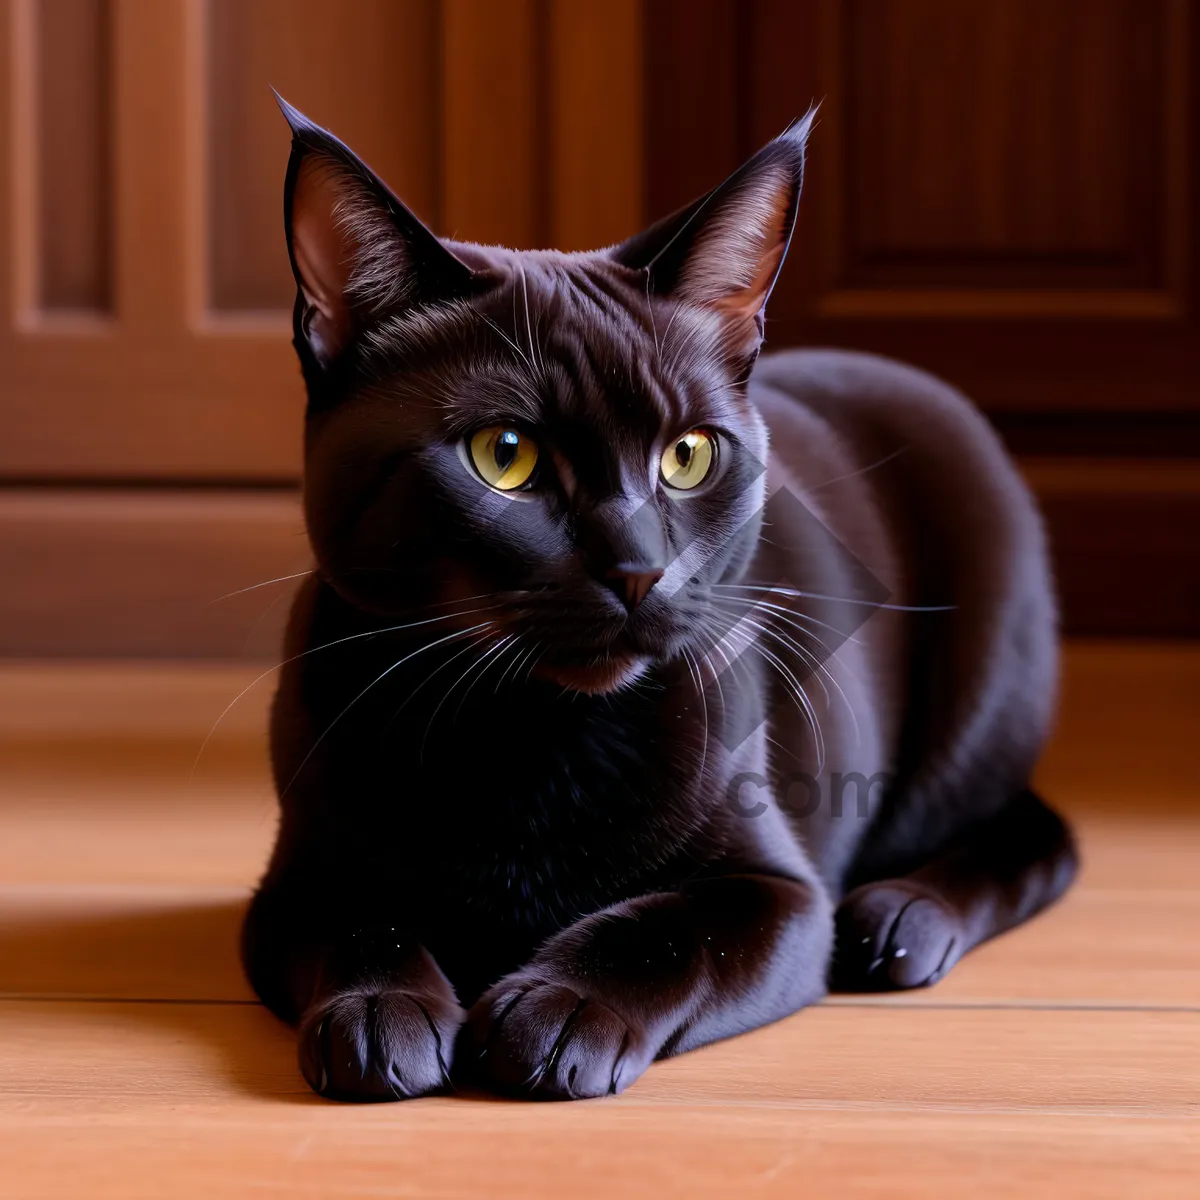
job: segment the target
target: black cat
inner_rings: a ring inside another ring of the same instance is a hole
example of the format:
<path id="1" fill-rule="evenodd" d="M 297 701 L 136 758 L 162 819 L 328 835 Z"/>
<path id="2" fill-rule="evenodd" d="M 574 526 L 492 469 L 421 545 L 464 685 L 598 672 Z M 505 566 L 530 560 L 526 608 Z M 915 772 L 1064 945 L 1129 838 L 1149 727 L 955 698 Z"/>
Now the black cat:
<path id="1" fill-rule="evenodd" d="M 823 351 L 783 353 L 758 363 L 765 309 L 795 223 L 809 121 L 793 125 L 716 190 L 624 244 L 592 253 L 518 252 L 439 240 L 337 139 L 285 106 L 294 137 L 285 190 L 287 239 L 298 288 L 294 337 L 308 391 L 304 506 L 317 565 L 293 610 L 270 740 L 283 816 L 274 855 L 245 925 L 244 965 L 263 1002 L 299 1029 L 301 1069 L 314 1090 L 344 1100 L 427 1094 L 461 1077 L 533 1097 L 590 1097 L 623 1090 L 654 1060 L 784 1017 L 836 988 L 901 988 L 933 983 L 971 946 L 1024 920 L 1064 892 L 1076 869 L 1069 830 L 1027 787 L 1052 712 L 1056 673 L 1055 611 L 1040 518 L 987 423 L 953 390 L 916 370 L 867 356 Z"/>

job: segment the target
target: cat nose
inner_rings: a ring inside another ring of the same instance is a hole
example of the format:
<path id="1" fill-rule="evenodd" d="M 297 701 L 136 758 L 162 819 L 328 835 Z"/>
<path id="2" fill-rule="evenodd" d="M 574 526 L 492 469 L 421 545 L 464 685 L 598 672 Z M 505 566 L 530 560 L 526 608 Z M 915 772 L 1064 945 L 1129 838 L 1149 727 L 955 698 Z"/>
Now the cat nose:
<path id="1" fill-rule="evenodd" d="M 632 612 L 645 598 L 651 588 L 663 577 L 664 569 L 631 563 L 618 563 L 605 573 L 605 581 L 622 600 L 628 610 Z"/>

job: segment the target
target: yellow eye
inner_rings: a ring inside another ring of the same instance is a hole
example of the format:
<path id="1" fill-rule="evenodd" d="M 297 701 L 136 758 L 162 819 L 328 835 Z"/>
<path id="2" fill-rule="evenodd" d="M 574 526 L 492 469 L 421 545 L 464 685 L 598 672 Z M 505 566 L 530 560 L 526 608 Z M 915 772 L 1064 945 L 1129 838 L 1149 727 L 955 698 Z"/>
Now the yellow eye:
<path id="1" fill-rule="evenodd" d="M 702 429 L 693 429 L 674 441 L 663 454 L 660 465 L 662 481 L 668 486 L 680 490 L 694 489 L 708 477 L 716 461 L 716 441 L 712 434 Z"/>
<path id="2" fill-rule="evenodd" d="M 538 459 L 538 446 L 530 437 L 511 427 L 499 425 L 481 429 L 471 436 L 469 445 L 471 458 L 475 467 L 486 482 L 499 490 L 510 491 L 519 488 L 530 479 Z"/>

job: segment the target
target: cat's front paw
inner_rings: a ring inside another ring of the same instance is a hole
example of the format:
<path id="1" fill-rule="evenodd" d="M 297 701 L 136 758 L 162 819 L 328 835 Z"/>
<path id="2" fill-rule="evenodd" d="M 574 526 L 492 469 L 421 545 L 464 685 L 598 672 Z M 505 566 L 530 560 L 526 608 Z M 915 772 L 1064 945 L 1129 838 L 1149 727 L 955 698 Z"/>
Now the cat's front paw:
<path id="1" fill-rule="evenodd" d="M 450 1087 L 450 1067 L 456 1036 L 465 1016 L 461 1007 L 444 997 L 397 988 L 361 986 L 334 993 L 308 1011 L 299 1030 L 299 1059 L 303 1076 L 316 1093 L 332 1099 L 352 1101 L 385 1101 L 419 1096 Z"/>
<path id="2" fill-rule="evenodd" d="M 511 976 L 492 988 L 474 1005 L 468 1017 L 468 1031 L 478 1073 L 484 1083 L 506 1093 L 549 1099 L 580 1099 L 619 1093 L 642 1074 L 654 1056 L 644 1031 L 600 999 L 587 994 L 577 981 L 559 981 L 551 978 Z"/>

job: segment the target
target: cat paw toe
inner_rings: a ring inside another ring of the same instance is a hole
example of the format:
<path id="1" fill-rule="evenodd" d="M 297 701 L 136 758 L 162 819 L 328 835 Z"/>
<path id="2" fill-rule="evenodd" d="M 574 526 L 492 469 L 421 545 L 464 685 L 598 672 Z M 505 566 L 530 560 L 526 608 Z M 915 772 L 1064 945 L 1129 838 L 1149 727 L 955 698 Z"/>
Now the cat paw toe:
<path id="1" fill-rule="evenodd" d="M 579 1099 L 618 1093 L 641 1074 L 649 1060 L 634 1029 L 610 1007 L 563 982 L 503 982 L 482 997 L 468 1017 L 478 1068 L 484 1082 L 504 1092 L 547 1099 Z"/>
<path id="2" fill-rule="evenodd" d="M 936 983 L 966 949 L 961 921 L 935 892 L 909 880 L 895 880 L 861 886 L 843 900 L 836 915 L 836 946 L 831 983 L 837 991 L 868 991 L 915 988 Z"/>
<path id="3" fill-rule="evenodd" d="M 302 1073 L 313 1090 L 326 1098 L 351 1101 L 386 1101 L 418 1096 L 446 1089 L 450 1084 L 450 1064 L 456 1034 L 464 1018 L 461 1008 L 444 998 L 397 989 L 362 989 L 338 992 L 308 1012 L 300 1028 L 299 1055 Z"/>

